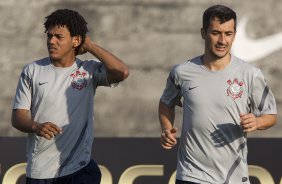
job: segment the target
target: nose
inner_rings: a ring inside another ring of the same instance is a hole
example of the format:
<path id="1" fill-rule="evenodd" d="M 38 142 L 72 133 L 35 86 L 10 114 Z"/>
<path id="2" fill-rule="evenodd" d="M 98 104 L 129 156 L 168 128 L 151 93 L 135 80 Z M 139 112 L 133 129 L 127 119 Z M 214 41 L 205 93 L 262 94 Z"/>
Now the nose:
<path id="1" fill-rule="evenodd" d="M 54 43 L 54 39 L 55 40 L 53 36 L 52 37 L 48 37 L 47 42 L 50 43 Z"/>
<path id="2" fill-rule="evenodd" d="M 51 44 L 54 43 L 55 43 L 56 39 L 57 38 L 53 35 L 49 34 L 47 37 L 47 43 Z"/>
<path id="3" fill-rule="evenodd" d="M 225 44 L 226 42 L 226 38 L 225 34 L 220 34 L 219 37 L 218 42 L 222 44 Z"/>

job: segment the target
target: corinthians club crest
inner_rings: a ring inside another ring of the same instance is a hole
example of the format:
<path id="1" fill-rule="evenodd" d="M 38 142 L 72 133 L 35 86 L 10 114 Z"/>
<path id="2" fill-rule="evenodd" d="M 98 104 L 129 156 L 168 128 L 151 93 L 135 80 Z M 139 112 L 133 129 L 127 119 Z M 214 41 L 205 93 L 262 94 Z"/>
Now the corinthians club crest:
<path id="1" fill-rule="evenodd" d="M 71 83 L 72 87 L 75 89 L 82 90 L 83 88 L 87 87 L 87 80 L 85 78 L 86 73 L 85 71 L 81 72 L 78 70 L 74 73 L 73 73 L 70 75 L 73 79 Z"/>
<path id="2" fill-rule="evenodd" d="M 231 79 L 226 82 L 230 85 L 229 86 L 227 90 L 227 95 L 231 97 L 234 100 L 242 96 L 244 88 L 243 90 L 243 88 L 244 82 L 242 81 L 239 82 L 237 78 L 235 78 L 232 83 Z"/>

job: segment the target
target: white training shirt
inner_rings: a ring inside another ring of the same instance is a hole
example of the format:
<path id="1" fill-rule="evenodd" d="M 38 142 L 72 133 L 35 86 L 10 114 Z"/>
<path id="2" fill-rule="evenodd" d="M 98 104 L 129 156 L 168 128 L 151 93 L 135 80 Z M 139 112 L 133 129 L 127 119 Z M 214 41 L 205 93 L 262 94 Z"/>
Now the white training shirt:
<path id="1" fill-rule="evenodd" d="M 180 180 L 204 184 L 236 184 L 240 183 L 245 184 L 249 184 L 247 157 L 246 135 L 243 131 L 240 125 L 240 113 L 246 114 L 251 112 L 258 116 L 262 114 L 276 114 L 276 104 L 272 93 L 269 89 L 260 70 L 257 68 L 237 58 L 232 56 L 230 64 L 224 69 L 219 71 L 210 71 L 203 66 L 200 56 L 177 66 L 171 71 L 167 81 L 167 85 L 160 100 L 169 107 L 174 107 L 175 101 L 183 97 L 183 122 L 180 143 L 178 153 L 177 173 L 176 178 Z"/>
<path id="2" fill-rule="evenodd" d="M 24 67 L 20 77 L 16 92 L 13 109 L 26 109 L 31 111 L 31 118 L 38 123 L 51 122 L 62 128 L 62 133 L 50 140 L 48 140 L 33 133 L 28 134 L 27 145 L 27 163 L 26 176 L 37 179 L 45 179 L 68 175 L 77 171 L 86 165 L 90 161 L 93 138 L 92 128 L 94 115 L 93 112 L 95 90 L 99 86 L 109 86 L 107 79 L 106 71 L 104 66 L 101 62 L 93 61 L 82 61 L 77 58 L 72 66 L 64 68 L 56 67 L 51 63 L 49 58 L 45 58 L 29 64 Z"/>

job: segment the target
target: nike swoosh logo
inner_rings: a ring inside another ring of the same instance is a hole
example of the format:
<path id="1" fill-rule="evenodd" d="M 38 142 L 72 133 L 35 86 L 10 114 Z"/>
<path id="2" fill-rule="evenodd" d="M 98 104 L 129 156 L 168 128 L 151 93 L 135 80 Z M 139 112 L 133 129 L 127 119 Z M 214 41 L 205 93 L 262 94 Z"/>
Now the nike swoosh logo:
<path id="1" fill-rule="evenodd" d="M 44 84 L 45 84 L 49 82 L 39 82 L 39 86 L 43 85 Z"/>
<path id="2" fill-rule="evenodd" d="M 199 86 L 194 86 L 196 87 L 190 87 L 187 89 L 192 90 L 198 87 Z"/>
<path id="3" fill-rule="evenodd" d="M 253 62 L 263 58 L 278 50 L 282 48 L 282 32 L 277 33 L 263 38 L 255 39 L 250 38 L 247 34 L 246 28 L 248 21 L 248 17 L 243 17 L 243 19 L 238 23 L 236 36 L 232 46 L 231 52 L 236 56 L 248 62 Z"/>

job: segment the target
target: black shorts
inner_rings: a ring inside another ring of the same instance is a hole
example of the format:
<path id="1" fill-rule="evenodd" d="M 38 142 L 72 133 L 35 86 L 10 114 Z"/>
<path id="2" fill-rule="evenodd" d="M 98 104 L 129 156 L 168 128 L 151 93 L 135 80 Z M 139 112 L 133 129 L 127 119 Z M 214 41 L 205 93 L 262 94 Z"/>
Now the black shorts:
<path id="1" fill-rule="evenodd" d="M 176 180 L 175 184 L 199 184 L 197 183 L 187 181 L 177 180 Z"/>
<path id="2" fill-rule="evenodd" d="M 100 184 L 101 178 L 101 172 L 98 166 L 95 162 L 94 160 L 91 160 L 88 165 L 76 172 L 70 175 L 65 176 L 57 178 L 43 179 L 34 179 L 26 177 L 26 184 Z"/>

